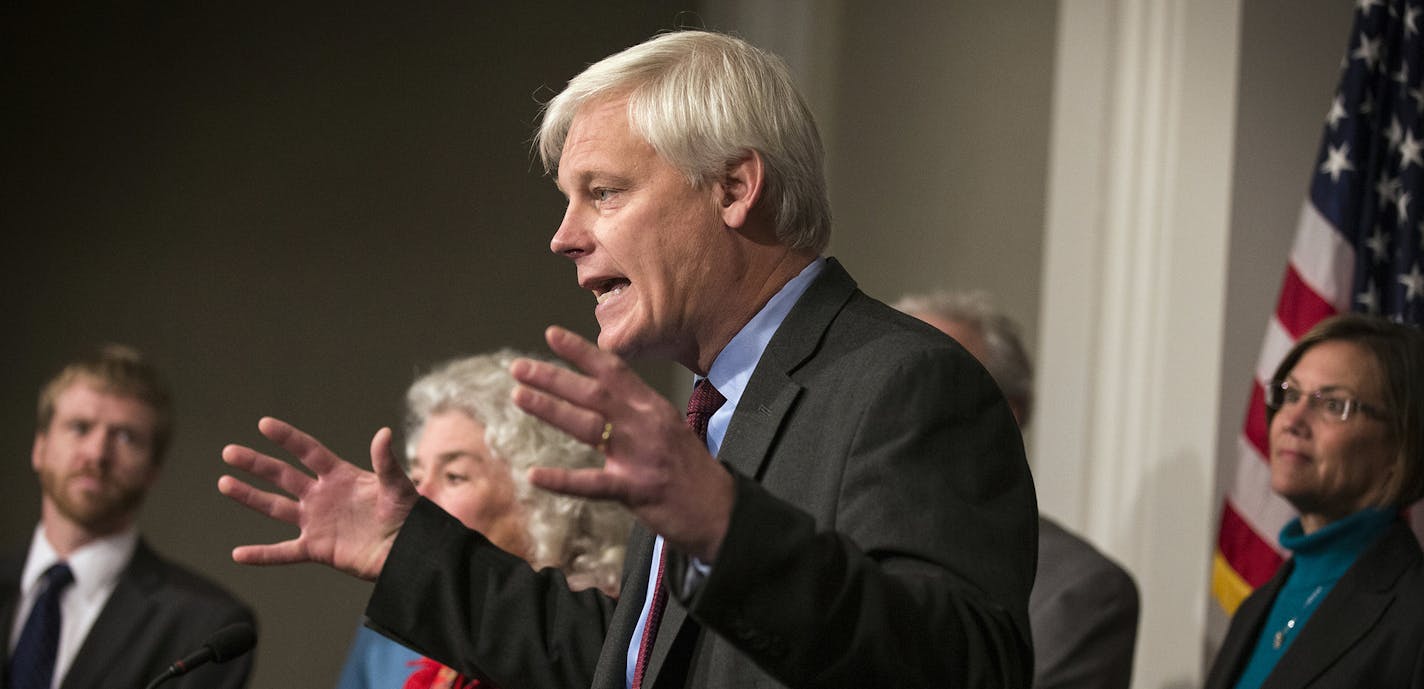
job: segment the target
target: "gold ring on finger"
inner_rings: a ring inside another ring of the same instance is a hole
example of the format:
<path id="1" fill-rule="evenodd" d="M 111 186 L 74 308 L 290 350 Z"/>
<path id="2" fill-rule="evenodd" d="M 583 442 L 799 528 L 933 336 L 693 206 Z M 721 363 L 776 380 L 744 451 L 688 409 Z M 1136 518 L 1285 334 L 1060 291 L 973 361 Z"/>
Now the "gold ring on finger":
<path id="1" fill-rule="evenodd" d="M 600 438 L 595 447 L 600 453 L 606 453 L 614 427 L 611 421 L 605 421 L 603 427 Z"/>

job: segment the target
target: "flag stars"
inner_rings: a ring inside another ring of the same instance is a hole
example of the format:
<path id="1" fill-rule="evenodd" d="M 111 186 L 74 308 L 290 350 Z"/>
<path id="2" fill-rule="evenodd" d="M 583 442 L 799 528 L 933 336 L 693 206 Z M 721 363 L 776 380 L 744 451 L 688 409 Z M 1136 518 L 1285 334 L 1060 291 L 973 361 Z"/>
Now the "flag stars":
<path id="1" fill-rule="evenodd" d="M 1356 0 L 1356 7 L 1361 13 L 1366 14 L 1374 7 L 1382 6 L 1382 0 Z"/>
<path id="2" fill-rule="evenodd" d="M 1377 263 L 1381 263 L 1385 262 L 1388 250 L 1388 241 L 1386 237 L 1379 226 L 1376 225 L 1370 237 L 1365 240 L 1364 244 L 1370 251 L 1373 261 Z"/>
<path id="3" fill-rule="evenodd" d="M 1337 128 L 1340 121 L 1347 118 L 1348 114 L 1345 108 L 1342 96 L 1337 94 L 1331 105 L 1327 118 L 1328 125 L 1333 129 Z"/>
<path id="4" fill-rule="evenodd" d="M 1398 277 L 1398 282 L 1406 288 L 1405 302 L 1412 302 L 1422 294 L 1424 294 L 1424 273 L 1421 273 L 1419 264 L 1416 262 L 1409 273 Z"/>
<path id="5" fill-rule="evenodd" d="M 1370 314 L 1377 314 L 1379 309 L 1378 298 L 1373 287 L 1373 283 L 1369 283 L 1364 291 L 1360 292 L 1356 297 L 1356 303 L 1360 305 L 1362 310 Z"/>
<path id="6" fill-rule="evenodd" d="M 1320 171 L 1329 174 L 1333 182 L 1338 182 L 1340 174 L 1346 171 L 1355 170 L 1349 159 L 1349 143 L 1344 143 L 1337 147 L 1329 147 L 1327 159 L 1321 166 Z"/>
<path id="7" fill-rule="evenodd" d="M 1396 149 L 1400 144 L 1404 137 L 1404 131 L 1397 117 L 1394 117 L 1385 131 L 1385 136 L 1391 147 Z"/>
<path id="8" fill-rule="evenodd" d="M 1382 208 L 1397 201 L 1401 186 L 1400 179 L 1389 176 L 1388 172 L 1382 172 L 1380 177 L 1376 184 L 1375 190 L 1379 201 L 1379 206 Z"/>
<path id="9" fill-rule="evenodd" d="M 1412 132 L 1406 132 L 1404 139 L 1398 146 L 1398 150 L 1401 157 L 1401 168 L 1406 169 L 1410 164 L 1424 166 L 1424 143 L 1414 137 Z"/>
<path id="10" fill-rule="evenodd" d="M 1406 37 L 1419 33 L 1417 21 L 1421 13 L 1421 9 L 1414 6 L 1410 6 L 1406 8 L 1406 13 L 1403 22 Z"/>
<path id="11" fill-rule="evenodd" d="M 1411 200 L 1411 192 L 1405 191 L 1399 195 L 1396 205 L 1396 214 L 1397 222 L 1401 225 L 1407 224 L 1409 209 L 1409 204 Z"/>
<path id="12" fill-rule="evenodd" d="M 1379 60 L 1382 41 L 1379 39 L 1370 39 L 1362 34 L 1359 45 L 1352 53 L 1352 58 L 1362 59 L 1369 68 L 1373 69 Z"/>

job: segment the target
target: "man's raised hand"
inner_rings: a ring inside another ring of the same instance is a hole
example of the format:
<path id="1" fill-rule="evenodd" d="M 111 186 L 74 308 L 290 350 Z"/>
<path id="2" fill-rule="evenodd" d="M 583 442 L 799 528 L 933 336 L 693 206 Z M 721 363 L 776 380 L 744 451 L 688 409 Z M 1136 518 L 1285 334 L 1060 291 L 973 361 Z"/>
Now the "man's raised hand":
<path id="1" fill-rule="evenodd" d="M 280 420 L 266 416 L 258 422 L 259 432 L 299 459 L 315 476 L 310 475 L 288 463 L 237 444 L 224 447 L 221 458 L 229 465 L 270 482 L 288 495 L 262 490 L 229 475 L 219 478 L 219 492 L 255 511 L 300 528 L 296 538 L 278 543 L 240 546 L 234 549 L 231 557 L 240 564 L 273 565 L 306 562 L 321 563 L 366 580 L 377 579 L 396 536 L 419 495 L 390 452 L 391 431 L 384 427 L 373 436 L 370 449 L 373 472 L 365 471 L 338 457 L 313 437 Z"/>

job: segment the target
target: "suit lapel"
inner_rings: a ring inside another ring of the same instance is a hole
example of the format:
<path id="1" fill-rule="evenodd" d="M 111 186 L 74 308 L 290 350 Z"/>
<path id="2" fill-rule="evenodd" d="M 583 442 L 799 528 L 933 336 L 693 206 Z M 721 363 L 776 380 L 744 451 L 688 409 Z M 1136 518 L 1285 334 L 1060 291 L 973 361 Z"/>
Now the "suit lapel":
<path id="1" fill-rule="evenodd" d="M 1306 686 L 1328 668 L 1376 625 L 1395 597 L 1394 586 L 1402 573 L 1412 565 L 1417 555 L 1403 539 L 1415 538 L 1401 522 L 1395 522 L 1379 542 L 1369 548 L 1346 573 L 1301 630 L 1300 635 L 1282 657 L 1263 685 L 1263 689 L 1298 687 Z M 1323 629 L 1325 633 L 1311 633 Z"/>
<path id="2" fill-rule="evenodd" d="M 655 536 L 640 524 L 635 523 L 630 534 L 625 567 L 627 572 L 619 600 L 609 627 L 592 684 L 593 689 L 623 689 L 625 683 L 626 661 L 628 646 L 638 622 L 642 604 L 646 597 L 649 585 L 649 575 L 652 564 L 652 552 Z"/>
<path id="3" fill-rule="evenodd" d="M 152 595 L 161 583 L 162 575 L 156 556 L 141 539 L 130 563 L 120 576 L 115 588 L 87 635 L 61 685 L 61 689 L 106 685 L 110 669 L 118 664 L 121 657 L 129 647 L 127 641 L 140 631 L 145 621 L 151 617 L 154 603 Z"/>
<path id="4" fill-rule="evenodd" d="M 856 284 L 835 259 L 828 259 L 822 272 L 793 307 L 768 344 L 744 392 L 722 442 L 718 457 L 735 470 L 747 476 L 758 478 L 784 420 L 803 389 L 790 377 L 816 350 L 830 324 L 856 290 Z"/>
<path id="5" fill-rule="evenodd" d="M 0 686 L 8 686 L 9 645 L 12 628 L 14 624 L 20 595 L 20 579 L 22 575 L 25 559 L 24 555 L 6 556 L 0 561 Z"/>
<path id="6" fill-rule="evenodd" d="M 1228 634 L 1219 650 L 1206 684 L 1206 689 L 1227 689 L 1234 686 L 1249 659 L 1271 606 L 1293 566 L 1289 560 L 1280 566 L 1271 579 L 1243 602 L 1233 616 Z"/>

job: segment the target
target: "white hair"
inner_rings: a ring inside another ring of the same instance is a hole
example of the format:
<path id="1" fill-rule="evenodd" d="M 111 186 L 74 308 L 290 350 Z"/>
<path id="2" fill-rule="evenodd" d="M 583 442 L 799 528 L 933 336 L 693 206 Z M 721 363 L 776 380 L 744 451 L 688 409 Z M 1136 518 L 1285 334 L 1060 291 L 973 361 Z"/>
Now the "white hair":
<path id="1" fill-rule="evenodd" d="M 763 198 L 774 206 L 777 239 L 787 247 L 823 251 L 830 240 L 830 211 L 823 168 L 824 150 L 810 110 L 792 82 L 789 71 L 781 59 L 732 36 L 702 31 L 680 31 L 662 34 L 595 63 L 571 80 L 565 89 L 547 103 L 534 140 L 547 173 L 555 174 L 572 121 L 584 105 L 627 96 L 629 125 L 696 188 L 718 179 L 750 149 L 762 155 L 766 170 Z"/>

